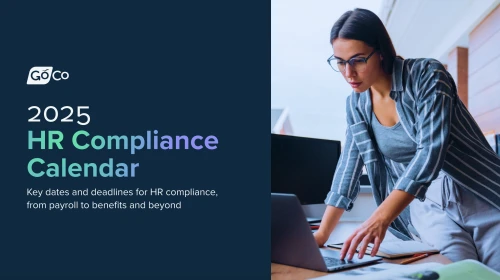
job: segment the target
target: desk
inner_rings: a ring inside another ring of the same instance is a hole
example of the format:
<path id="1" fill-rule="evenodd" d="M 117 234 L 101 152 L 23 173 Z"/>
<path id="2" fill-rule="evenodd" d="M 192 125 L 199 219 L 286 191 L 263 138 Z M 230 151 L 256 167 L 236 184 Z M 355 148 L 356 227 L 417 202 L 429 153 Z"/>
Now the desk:
<path id="1" fill-rule="evenodd" d="M 306 279 L 323 276 L 332 273 L 327 273 L 294 267 L 273 263 L 271 265 L 271 280 L 285 280 Z M 348 237 L 350 233 L 359 226 L 360 222 L 340 222 L 335 229 L 326 243 L 326 244 L 342 242 Z M 430 262 L 435 262 L 445 264 L 452 263 L 449 259 L 440 254 L 435 254 L 428 257 L 412 263 L 410 264 L 416 264 Z M 387 259 L 383 258 L 381 262 L 394 263 L 399 263 L 405 259 L 412 258 L 411 257 L 392 259 Z M 398 240 L 388 231 L 384 240 Z M 333 250 L 337 250 L 339 249 L 327 248 Z M 351 269 L 356 269 L 360 267 L 356 267 Z"/>
<path id="2" fill-rule="evenodd" d="M 333 273 L 328 273 L 289 266 L 273 263 L 271 265 L 271 280 L 292 280 L 307 279 L 322 276 Z M 412 263 L 410 264 L 417 264 L 429 262 L 435 262 L 443 264 L 448 264 L 452 262 L 444 256 L 440 254 L 435 254 L 428 257 Z M 382 259 L 382 262 L 391 263 L 399 263 L 402 261 L 412 257 L 403 257 L 405 258 L 391 259 Z M 360 267 L 356 267 L 351 269 L 356 269 Z"/>

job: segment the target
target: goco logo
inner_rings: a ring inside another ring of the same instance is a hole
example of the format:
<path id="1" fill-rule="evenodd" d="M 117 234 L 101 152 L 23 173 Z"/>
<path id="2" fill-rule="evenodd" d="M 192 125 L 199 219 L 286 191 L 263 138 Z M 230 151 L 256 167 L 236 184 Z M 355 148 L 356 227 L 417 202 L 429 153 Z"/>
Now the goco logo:
<path id="1" fill-rule="evenodd" d="M 27 84 L 30 85 L 44 85 L 48 83 L 52 79 L 56 81 L 65 80 L 69 79 L 69 72 L 63 72 L 58 70 L 54 71 L 52 66 L 43 67 L 38 66 L 31 68 L 28 75 Z"/>

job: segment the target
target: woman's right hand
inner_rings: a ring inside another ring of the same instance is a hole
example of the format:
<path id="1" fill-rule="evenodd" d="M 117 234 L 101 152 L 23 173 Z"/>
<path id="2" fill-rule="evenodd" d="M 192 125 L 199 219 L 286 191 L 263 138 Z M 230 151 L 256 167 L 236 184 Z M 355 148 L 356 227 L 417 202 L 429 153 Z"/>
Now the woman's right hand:
<path id="1" fill-rule="evenodd" d="M 317 244 L 320 247 L 324 247 L 324 245 L 328 239 L 328 235 L 327 237 L 323 232 L 318 230 L 319 231 L 314 232 L 313 234 Z"/>
<path id="2" fill-rule="evenodd" d="M 345 210 L 343 209 L 328 205 L 323 216 L 322 221 L 318 230 L 313 234 L 316 241 L 319 247 L 324 247 L 324 245 L 327 241 L 329 239 L 330 235 L 335 227 L 338 223 L 341 217 Z"/>

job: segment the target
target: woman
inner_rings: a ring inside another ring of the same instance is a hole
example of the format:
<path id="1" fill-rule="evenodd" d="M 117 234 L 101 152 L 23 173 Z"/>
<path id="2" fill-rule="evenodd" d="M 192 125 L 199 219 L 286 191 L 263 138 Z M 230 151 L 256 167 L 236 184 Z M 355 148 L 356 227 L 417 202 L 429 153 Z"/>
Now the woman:
<path id="1" fill-rule="evenodd" d="M 332 28 L 330 38 L 334 53 L 328 61 L 334 70 L 339 71 L 354 90 L 346 101 L 347 121 L 346 143 L 334 176 L 332 187 L 325 200 L 327 206 L 319 230 L 314 234 L 319 247 L 324 245 L 344 211 L 351 209 L 359 191 L 359 177 L 365 165 L 378 207 L 370 217 L 348 237 L 341 252 L 341 257 L 351 259 L 360 245 L 359 257 L 362 258 L 369 243 L 375 244 L 371 254 L 375 255 L 388 229 L 397 237 L 403 240 L 420 240 L 435 247 L 451 260 L 475 259 L 500 272 L 500 242 L 495 240 L 500 234 L 500 159 L 494 152 L 474 120 L 458 97 L 455 82 L 440 62 L 433 59 L 403 59 L 397 56 L 389 36 L 382 22 L 374 13 L 363 9 L 356 9 L 343 14 Z"/>

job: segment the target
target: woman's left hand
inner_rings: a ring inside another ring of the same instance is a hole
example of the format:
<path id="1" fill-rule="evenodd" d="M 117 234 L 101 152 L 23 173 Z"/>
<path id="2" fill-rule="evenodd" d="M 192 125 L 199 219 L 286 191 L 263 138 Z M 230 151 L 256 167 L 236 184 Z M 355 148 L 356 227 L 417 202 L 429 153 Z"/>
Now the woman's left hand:
<path id="1" fill-rule="evenodd" d="M 413 195 L 401 190 L 394 190 L 374 212 L 371 217 L 367 220 L 347 238 L 341 251 L 341 259 L 344 259 L 347 254 L 348 260 L 352 260 L 358 246 L 361 245 L 358 258 L 362 258 L 364 255 L 368 244 L 373 243 L 374 245 L 371 251 L 371 257 L 375 256 L 385 236 L 387 230 L 391 222 L 396 219 L 399 214 L 416 198 Z"/>
<path id="2" fill-rule="evenodd" d="M 358 258 L 362 258 L 364 255 L 367 248 L 368 244 L 372 243 L 374 245 L 371 251 L 372 258 L 378 251 L 380 245 L 384 238 L 390 223 L 384 219 L 373 215 L 367 220 L 348 237 L 343 246 L 341 252 L 341 260 L 347 255 L 347 259 L 351 261 L 359 245 L 361 245 L 358 256 Z"/>

